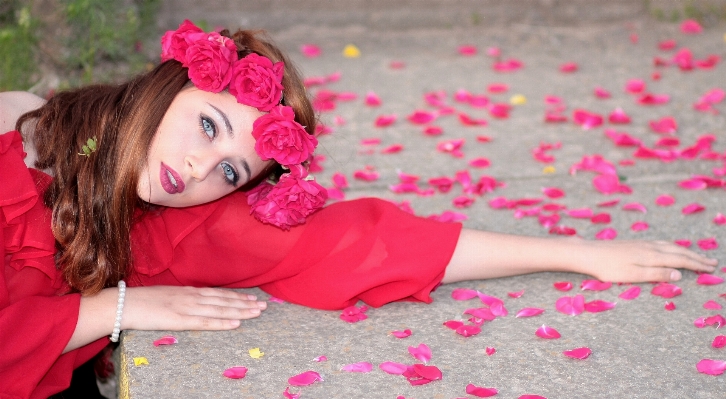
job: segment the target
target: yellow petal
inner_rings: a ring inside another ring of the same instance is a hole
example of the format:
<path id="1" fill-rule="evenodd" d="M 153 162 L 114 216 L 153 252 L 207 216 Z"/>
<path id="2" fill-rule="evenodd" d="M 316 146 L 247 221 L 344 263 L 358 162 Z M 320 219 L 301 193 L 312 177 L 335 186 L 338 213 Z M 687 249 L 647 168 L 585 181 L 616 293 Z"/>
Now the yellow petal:
<path id="1" fill-rule="evenodd" d="M 263 354 L 265 353 L 261 352 L 259 348 L 251 348 L 253 349 L 249 349 L 249 354 L 252 358 L 257 359 L 258 359 L 265 355 Z"/>
<path id="2" fill-rule="evenodd" d="M 360 56 L 360 51 L 356 46 L 352 44 L 349 44 L 344 47 L 343 52 L 343 56 L 349 58 L 356 58 Z"/>
<path id="3" fill-rule="evenodd" d="M 515 105 L 521 105 L 526 104 L 527 100 L 525 96 L 520 94 L 514 94 L 510 99 L 510 104 Z"/>
<path id="4" fill-rule="evenodd" d="M 556 172 L 556 170 L 554 166 L 549 165 L 545 167 L 544 167 L 542 171 L 543 174 L 552 174 Z"/>
<path id="5" fill-rule="evenodd" d="M 149 365 L 148 361 L 146 357 L 134 357 L 133 360 L 136 367 L 143 365 Z"/>

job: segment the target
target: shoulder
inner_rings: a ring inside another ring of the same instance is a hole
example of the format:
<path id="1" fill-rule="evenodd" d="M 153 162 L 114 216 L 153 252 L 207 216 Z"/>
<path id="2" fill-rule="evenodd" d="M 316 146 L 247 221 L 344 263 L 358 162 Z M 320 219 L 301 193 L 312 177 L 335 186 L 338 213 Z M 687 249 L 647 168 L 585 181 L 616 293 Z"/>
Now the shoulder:
<path id="1" fill-rule="evenodd" d="M 20 116 L 25 113 L 36 109 L 42 106 L 46 102 L 42 98 L 28 92 L 14 91 L 10 92 L 0 92 L 0 133 L 4 133 L 15 129 L 15 124 Z"/>

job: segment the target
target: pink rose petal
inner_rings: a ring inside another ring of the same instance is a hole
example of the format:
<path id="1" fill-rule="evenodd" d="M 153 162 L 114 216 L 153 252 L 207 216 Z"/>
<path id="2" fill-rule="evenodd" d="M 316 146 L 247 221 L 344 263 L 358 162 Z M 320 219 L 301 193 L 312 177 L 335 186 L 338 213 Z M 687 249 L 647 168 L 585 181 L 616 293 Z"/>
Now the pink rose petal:
<path id="1" fill-rule="evenodd" d="M 631 93 L 638 93 L 642 92 L 645 88 L 645 83 L 643 80 L 639 79 L 631 79 L 629 80 L 628 80 L 625 87 L 625 91 Z"/>
<path id="2" fill-rule="evenodd" d="M 578 70 L 578 64 L 574 62 L 568 62 L 561 64 L 559 68 L 560 72 L 566 73 L 570 73 L 574 72 Z"/>
<path id="3" fill-rule="evenodd" d="M 477 47 L 473 45 L 463 45 L 458 48 L 459 55 L 460 54 L 466 56 L 472 56 L 477 54 Z"/>
<path id="4" fill-rule="evenodd" d="M 633 211 L 638 211 L 643 213 L 647 213 L 647 209 L 646 208 L 643 204 L 637 202 L 634 202 L 623 205 L 622 209 L 624 210 Z"/>
<path id="5" fill-rule="evenodd" d="M 698 34 L 702 33 L 703 29 L 698 21 L 691 19 L 687 19 L 682 22 L 680 26 L 681 32 L 685 34 Z"/>
<path id="6" fill-rule="evenodd" d="M 678 126 L 676 121 L 672 116 L 667 116 L 657 120 L 651 120 L 649 123 L 650 128 L 656 133 L 667 134 L 671 134 L 676 133 Z"/>
<path id="7" fill-rule="evenodd" d="M 478 291 L 471 289 L 458 288 L 453 290 L 451 295 L 454 300 L 462 301 L 472 299 L 478 297 Z"/>
<path id="8" fill-rule="evenodd" d="M 651 293 L 656 296 L 659 296 L 666 299 L 672 298 L 678 296 L 682 294 L 682 289 L 674 284 L 666 283 L 659 283 L 652 288 Z"/>
<path id="9" fill-rule="evenodd" d="M 713 223 L 720 225 L 726 224 L 726 216 L 720 213 L 717 213 L 713 220 Z"/>
<path id="10" fill-rule="evenodd" d="M 457 320 L 450 320 L 445 322 L 444 321 L 443 325 L 450 329 L 455 330 L 464 325 L 465 324 L 461 321 Z"/>
<path id="11" fill-rule="evenodd" d="M 318 381 L 325 381 L 320 374 L 314 371 L 307 371 L 289 378 L 287 383 L 294 386 L 305 386 L 310 385 Z"/>
<path id="12" fill-rule="evenodd" d="M 397 116 L 395 115 L 382 115 L 377 117 L 374 123 L 375 127 L 384 127 L 392 125 L 397 120 Z"/>
<path id="13" fill-rule="evenodd" d="M 671 302 L 672 301 L 667 301 L 664 306 L 664 309 L 668 311 L 672 311 L 676 309 L 676 307 L 675 303 Z"/>
<path id="14" fill-rule="evenodd" d="M 620 108 L 616 108 L 608 117 L 609 122 L 615 124 L 628 124 L 631 122 L 631 118 Z"/>
<path id="15" fill-rule="evenodd" d="M 163 338 L 158 339 L 153 342 L 154 346 L 167 345 L 177 344 L 178 342 L 177 338 L 173 336 L 169 335 L 165 336 L 161 337 Z"/>
<path id="16" fill-rule="evenodd" d="M 489 356 L 494 355 L 492 354 L 496 353 L 496 349 L 492 347 L 486 347 L 485 349 L 485 353 Z M 725 339 L 724 341 L 726 341 Z"/>
<path id="17" fill-rule="evenodd" d="M 665 194 L 658 196 L 655 201 L 656 204 L 660 206 L 669 206 L 676 202 L 673 196 Z"/>
<path id="18" fill-rule="evenodd" d="M 240 366 L 235 366 L 227 369 L 222 373 L 225 377 L 232 379 L 240 379 L 245 377 L 248 370 L 246 367 Z"/>
<path id="19" fill-rule="evenodd" d="M 468 337 L 479 334 L 481 332 L 481 328 L 477 326 L 473 325 L 462 325 L 455 330 L 456 333 L 463 336 L 464 337 Z"/>
<path id="20" fill-rule="evenodd" d="M 620 200 L 621 199 L 615 199 L 613 200 L 612 200 L 601 202 L 596 205 L 599 207 L 611 207 L 619 204 Z"/>
<path id="21" fill-rule="evenodd" d="M 530 394 L 526 394 L 518 397 L 518 399 L 547 399 L 546 397 L 538 395 Z"/>
<path id="22" fill-rule="evenodd" d="M 317 45 L 311 44 L 303 44 L 300 48 L 302 54 L 308 58 L 312 58 L 317 57 L 321 55 L 321 50 Z"/>
<path id="23" fill-rule="evenodd" d="M 365 104 L 368 106 L 379 106 L 381 105 L 381 101 L 377 94 L 375 92 L 369 91 L 366 95 L 365 100 Z"/>
<path id="24" fill-rule="evenodd" d="M 604 282 L 597 280 L 584 280 L 581 284 L 581 289 L 584 290 L 601 291 L 609 289 L 613 284 L 610 282 Z"/>
<path id="25" fill-rule="evenodd" d="M 564 282 L 556 282 L 553 284 L 554 288 L 560 291 L 567 292 L 565 291 L 570 291 L 573 287 L 573 283 L 566 281 L 562 281 Z"/>
<path id="26" fill-rule="evenodd" d="M 580 314 L 584 311 L 584 297 L 582 294 L 578 294 L 573 297 L 568 296 L 564 296 L 558 299 L 555 304 L 556 310 L 562 313 L 567 315 L 574 316 Z"/>
<path id="27" fill-rule="evenodd" d="M 313 360 L 313 362 L 324 362 L 328 360 L 326 356 L 324 355 L 320 355 L 322 356 L 315 357 Z"/>
<path id="28" fill-rule="evenodd" d="M 414 364 L 413 369 L 419 376 L 430 381 L 433 381 L 442 379 L 442 371 L 435 366 L 429 366 L 421 364 Z"/>
<path id="29" fill-rule="evenodd" d="M 535 316 L 541 314 L 545 311 L 545 309 L 539 308 L 522 308 L 515 316 L 515 318 L 526 317 L 530 317 Z"/>
<path id="30" fill-rule="evenodd" d="M 609 302 L 601 300 L 593 300 L 584 304 L 585 311 L 592 313 L 596 313 L 605 311 L 613 309 L 617 304 L 613 302 Z"/>
<path id="31" fill-rule="evenodd" d="M 707 326 L 715 325 L 715 328 L 720 328 L 725 325 L 726 325 L 726 318 L 719 314 L 716 315 L 704 318 L 704 325 Z"/>
<path id="32" fill-rule="evenodd" d="M 725 280 L 721 277 L 703 273 L 705 274 L 700 274 L 697 278 L 696 283 L 702 285 L 715 285 L 720 284 Z"/>
<path id="33" fill-rule="evenodd" d="M 709 300 L 703 304 L 703 308 L 705 309 L 714 310 L 718 310 L 722 309 L 722 305 L 713 300 Z"/>
<path id="34" fill-rule="evenodd" d="M 709 238 L 698 240 L 697 244 L 700 248 L 704 250 L 712 250 L 718 248 L 718 244 L 715 238 L 711 237 L 713 238 Z"/>
<path id="35" fill-rule="evenodd" d="M 717 348 L 723 348 L 725 345 L 726 347 L 726 336 L 722 335 L 720 335 L 715 337 L 712 343 L 712 347 Z"/>
<path id="36" fill-rule="evenodd" d="M 365 306 L 358 307 L 356 306 L 350 306 L 343 309 L 340 315 L 340 319 L 349 323 L 355 323 L 367 319 L 367 315 L 364 313 L 369 309 Z"/>
<path id="37" fill-rule="evenodd" d="M 565 194 L 563 190 L 555 187 L 546 187 L 542 189 L 542 191 L 548 198 L 555 199 L 563 197 Z"/>
<path id="38" fill-rule="evenodd" d="M 469 165 L 473 167 L 480 168 L 484 168 L 489 167 L 491 163 L 490 162 L 487 158 L 479 157 L 481 158 L 476 158 L 469 161 Z"/>
<path id="39" fill-rule="evenodd" d="M 594 89 L 594 93 L 597 98 L 604 99 L 609 98 L 611 97 L 611 93 L 607 90 L 601 87 L 597 87 Z"/>
<path id="40" fill-rule="evenodd" d="M 560 333 L 558 331 L 551 327 L 544 325 L 541 326 L 541 327 L 536 330 L 535 334 L 539 337 L 545 339 L 557 339 L 561 337 Z"/>
<path id="41" fill-rule="evenodd" d="M 649 224 L 647 222 L 641 221 L 637 221 L 639 222 L 634 222 L 631 226 L 631 230 L 634 231 L 644 231 L 648 229 L 649 228 Z"/>
<path id="42" fill-rule="evenodd" d="M 389 374 L 398 375 L 404 374 L 408 370 L 408 366 L 404 364 L 393 362 L 384 362 L 379 365 L 379 367 L 381 370 Z"/>
<path id="43" fill-rule="evenodd" d="M 697 370 L 701 373 L 712 375 L 719 375 L 723 374 L 726 369 L 726 361 L 718 360 L 707 359 L 703 359 L 698 362 L 696 366 Z"/>
<path id="44" fill-rule="evenodd" d="M 568 357 L 576 359 L 585 359 L 591 355 L 592 351 L 587 347 L 580 347 L 582 348 L 578 348 L 564 351 L 563 354 Z"/>
<path id="45" fill-rule="evenodd" d="M 688 205 L 687 205 L 682 209 L 682 213 L 685 215 L 689 215 L 695 213 L 701 212 L 705 210 L 705 207 L 697 203 L 692 203 Z"/>
<path id="46" fill-rule="evenodd" d="M 632 286 L 623 292 L 618 296 L 619 298 L 627 300 L 631 300 L 635 299 L 639 296 L 641 291 L 641 287 L 639 286 Z"/>
<path id="47" fill-rule="evenodd" d="M 409 353 L 416 359 L 425 363 L 427 363 L 431 358 L 432 354 L 430 349 L 427 345 L 422 343 L 417 347 L 409 346 L 408 349 Z"/>
<path id="48" fill-rule="evenodd" d="M 515 292 L 508 292 L 508 296 L 512 298 L 519 298 L 523 295 L 525 291 L 523 290 Z"/>
<path id="49" fill-rule="evenodd" d="M 410 329 L 406 329 L 402 331 L 396 330 L 397 331 L 392 331 L 391 334 L 395 337 L 400 339 L 404 338 L 409 337 L 412 333 Z"/>
<path id="50" fill-rule="evenodd" d="M 680 246 L 686 247 L 687 248 L 691 246 L 692 244 L 691 240 L 685 239 L 676 239 L 678 240 L 674 240 L 674 243 Z"/>
<path id="51" fill-rule="evenodd" d="M 300 398 L 300 394 L 295 394 L 290 392 L 289 389 L 291 387 L 286 387 L 285 391 L 283 391 L 283 396 L 287 399 L 298 399 Z"/>
<path id="52" fill-rule="evenodd" d="M 478 397 L 489 397 L 497 395 L 498 390 L 494 388 L 490 388 L 480 387 L 473 384 L 468 384 L 466 387 L 466 393 Z"/>
<path id="53" fill-rule="evenodd" d="M 342 367 L 341 370 L 343 371 L 352 372 L 367 373 L 371 371 L 373 367 L 371 363 L 367 362 L 359 362 L 357 363 L 349 364 Z"/>
<path id="54" fill-rule="evenodd" d="M 606 213 L 600 213 L 593 215 L 590 219 L 590 221 L 595 224 L 607 224 L 611 222 L 611 218 L 610 214 Z"/>
<path id="55" fill-rule="evenodd" d="M 416 110 L 406 118 L 410 121 L 415 124 L 426 124 L 431 122 L 435 120 L 438 115 L 434 112 L 423 110 Z"/>

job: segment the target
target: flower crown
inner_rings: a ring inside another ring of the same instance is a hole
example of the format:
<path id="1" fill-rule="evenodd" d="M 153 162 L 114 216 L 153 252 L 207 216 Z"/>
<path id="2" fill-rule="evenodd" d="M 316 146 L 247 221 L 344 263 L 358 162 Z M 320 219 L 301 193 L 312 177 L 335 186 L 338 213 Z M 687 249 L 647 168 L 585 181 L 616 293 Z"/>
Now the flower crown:
<path id="1" fill-rule="evenodd" d="M 265 57 L 253 52 L 239 60 L 235 41 L 217 32 L 206 33 L 186 19 L 176 31 L 167 31 L 161 39 L 162 49 L 161 57 L 162 62 L 173 59 L 182 63 L 188 70 L 189 79 L 198 89 L 216 93 L 228 89 L 240 104 L 251 106 L 268 113 L 254 120 L 252 134 L 256 141 L 255 150 L 263 160 L 273 159 L 288 171 L 281 176 L 276 184 L 266 180 L 247 192 L 247 201 L 255 218 L 264 223 L 272 224 L 286 230 L 293 226 L 304 223 L 307 216 L 322 208 L 327 198 L 327 191 L 309 176 L 305 164 L 311 157 L 318 143 L 316 138 L 306 132 L 303 126 L 296 122 L 293 108 L 282 105 L 284 62 L 273 63 Z"/>

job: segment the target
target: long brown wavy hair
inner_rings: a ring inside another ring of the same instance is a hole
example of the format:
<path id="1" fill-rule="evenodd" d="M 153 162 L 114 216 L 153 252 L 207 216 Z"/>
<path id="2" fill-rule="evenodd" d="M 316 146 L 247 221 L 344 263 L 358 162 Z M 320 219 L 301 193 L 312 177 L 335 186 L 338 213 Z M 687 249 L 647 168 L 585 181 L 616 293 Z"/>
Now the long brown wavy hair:
<path id="1" fill-rule="evenodd" d="M 21 130 L 26 121 L 35 128 L 30 138 L 38 151 L 38 158 L 34 166 L 39 169 L 49 169 L 55 178 L 44 195 L 44 204 L 52 210 L 51 228 L 56 240 L 57 252 L 56 262 L 73 291 L 92 295 L 105 287 L 114 286 L 126 276 L 132 264 L 130 232 L 135 218 L 150 207 L 137 196 L 137 187 L 141 171 L 147 162 L 148 149 L 165 113 L 175 97 L 190 82 L 187 69 L 178 62 L 170 59 L 150 71 L 120 85 L 94 85 L 55 94 L 43 107 L 25 114 L 17 121 L 16 129 Z M 309 134 L 315 134 L 316 118 L 299 74 L 284 53 L 267 38 L 264 32 L 240 30 L 231 35 L 225 30 L 220 33 L 235 40 L 240 58 L 254 52 L 276 62 L 285 62 L 283 103 L 294 108 L 297 122 L 304 126 Z M 80 150 L 90 137 L 96 139 L 98 149 L 87 157 Z M 274 167 L 258 175 L 256 182 L 264 179 Z"/>

